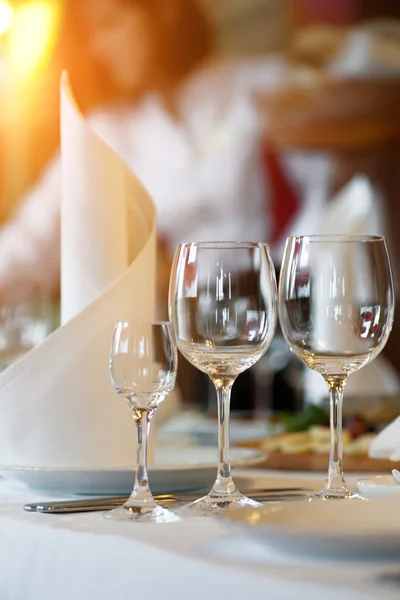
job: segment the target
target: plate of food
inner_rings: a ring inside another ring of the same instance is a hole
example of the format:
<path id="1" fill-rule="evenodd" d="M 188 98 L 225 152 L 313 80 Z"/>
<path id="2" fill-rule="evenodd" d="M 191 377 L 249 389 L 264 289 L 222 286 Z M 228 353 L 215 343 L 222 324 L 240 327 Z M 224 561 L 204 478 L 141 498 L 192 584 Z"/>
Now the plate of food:
<path id="1" fill-rule="evenodd" d="M 319 472 L 327 470 L 330 445 L 330 432 L 328 415 L 322 408 L 310 406 L 304 412 L 289 419 L 283 419 L 280 424 L 282 431 L 273 435 L 253 440 L 244 441 L 239 445 L 264 451 L 267 457 L 265 467 L 271 469 L 298 471 L 315 471 Z M 399 464 L 387 459 L 375 459 L 368 456 L 370 445 L 377 435 L 373 426 L 361 416 L 354 415 L 350 418 L 345 420 L 345 425 L 343 429 L 343 460 L 345 473 L 386 473 L 391 472 L 392 468 L 399 468 Z"/>

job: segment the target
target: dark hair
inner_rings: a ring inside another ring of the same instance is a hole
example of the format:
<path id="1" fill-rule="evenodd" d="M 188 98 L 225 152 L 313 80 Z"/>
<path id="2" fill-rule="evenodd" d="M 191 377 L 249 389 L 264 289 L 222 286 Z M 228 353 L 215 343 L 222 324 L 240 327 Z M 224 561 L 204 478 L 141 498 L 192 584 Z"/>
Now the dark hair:
<path id="1" fill-rule="evenodd" d="M 212 24 L 197 0 L 118 0 L 126 5 L 139 6 L 147 13 L 156 45 L 156 57 L 158 70 L 174 83 L 178 83 L 214 51 L 214 32 Z M 62 66 L 70 71 L 71 81 L 80 104 L 84 109 L 111 99 L 117 93 L 112 84 L 93 62 L 85 46 L 85 33 L 82 26 L 80 6 L 81 0 L 65 0 L 64 23 L 60 40 Z M 166 15 L 167 8 L 174 17 L 167 20 Z"/>
<path id="2" fill-rule="evenodd" d="M 158 59 L 163 68 L 169 75 L 178 80 L 184 77 L 189 73 L 214 50 L 214 33 L 212 25 L 197 0 L 124 0 L 127 4 L 140 4 L 148 13 L 150 20 L 154 25 L 154 32 L 158 48 Z M 157 16 L 165 11 L 166 6 L 176 14 L 166 28 L 164 19 Z"/>

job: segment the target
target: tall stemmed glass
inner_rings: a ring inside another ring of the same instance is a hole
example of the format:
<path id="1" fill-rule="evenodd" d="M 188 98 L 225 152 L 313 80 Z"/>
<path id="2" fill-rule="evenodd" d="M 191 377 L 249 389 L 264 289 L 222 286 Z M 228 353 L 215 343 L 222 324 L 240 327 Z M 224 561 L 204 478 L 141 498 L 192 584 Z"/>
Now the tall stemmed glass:
<path id="1" fill-rule="evenodd" d="M 177 352 L 174 333 L 171 324 L 167 322 L 148 323 L 118 322 L 115 326 L 110 355 L 110 372 L 112 385 L 117 393 L 125 399 L 132 412 L 137 429 L 137 457 L 134 489 L 128 500 L 121 506 L 105 514 L 106 518 L 142 522 L 172 522 L 178 519 L 176 514 L 156 504 L 149 487 L 147 469 L 147 441 L 151 418 L 159 405 L 164 401 L 175 385 L 177 366 Z"/>
<path id="2" fill-rule="evenodd" d="M 294 354 L 310 368 L 320 373 L 326 382 L 330 396 L 330 432 L 331 436 L 328 479 L 323 490 L 314 497 L 323 499 L 355 497 L 347 487 L 343 474 L 342 459 L 342 408 L 343 390 L 349 376 L 372 361 L 384 348 L 391 330 L 394 316 L 394 293 L 391 266 L 384 238 L 376 236 L 330 235 L 295 237 L 289 238 L 286 243 L 279 285 L 279 317 L 284 336 Z"/>
<path id="3" fill-rule="evenodd" d="M 210 377 L 216 387 L 218 404 L 218 436 L 219 454 L 217 478 L 209 494 L 187 507 L 204 515 L 215 514 L 223 510 L 245 505 L 258 505 L 254 501 L 240 494 L 233 481 L 231 474 L 229 439 L 229 417 L 231 388 L 237 376 L 250 367 L 266 352 L 274 335 L 277 318 L 277 294 L 274 268 L 266 244 L 234 242 L 182 243 L 176 251 L 172 268 L 169 295 L 170 319 L 174 326 L 179 350 L 192 364 Z"/>

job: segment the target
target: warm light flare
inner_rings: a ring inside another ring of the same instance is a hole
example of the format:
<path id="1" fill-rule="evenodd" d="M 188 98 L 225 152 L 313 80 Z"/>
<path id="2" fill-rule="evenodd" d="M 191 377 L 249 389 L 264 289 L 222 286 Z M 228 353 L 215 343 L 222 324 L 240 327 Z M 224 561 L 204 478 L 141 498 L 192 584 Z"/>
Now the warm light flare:
<path id="1" fill-rule="evenodd" d="M 8 38 L 8 65 L 11 76 L 15 79 L 25 81 L 36 74 L 37 70 L 42 66 L 50 51 L 55 37 L 58 21 L 58 3 L 45 0 L 30 0 L 18 6 L 14 11 L 12 26 L 9 31 Z"/>
<path id="2" fill-rule="evenodd" d="M 0 0 L 0 37 L 7 33 L 10 28 L 12 22 L 14 10 L 11 4 L 5 0 Z"/>

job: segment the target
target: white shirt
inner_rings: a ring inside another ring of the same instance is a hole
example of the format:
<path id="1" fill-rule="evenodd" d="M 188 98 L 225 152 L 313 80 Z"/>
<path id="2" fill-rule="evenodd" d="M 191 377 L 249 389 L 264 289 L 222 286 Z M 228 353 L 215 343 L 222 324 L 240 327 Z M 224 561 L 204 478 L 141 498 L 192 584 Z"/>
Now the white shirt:
<path id="1" fill-rule="evenodd" d="M 172 117 L 157 94 L 149 94 L 136 107 L 116 106 L 100 110 L 89 117 L 93 129 L 126 163 L 147 188 L 155 203 L 158 214 L 158 233 L 168 241 L 171 251 L 182 241 L 226 240 L 267 241 L 273 222 L 269 204 L 268 179 L 260 159 L 261 120 L 254 101 L 255 93 L 261 89 L 270 89 L 281 84 L 285 78 L 286 70 L 284 61 L 263 59 L 233 63 L 220 63 L 195 74 L 179 90 L 178 100 L 179 122 Z M 23 200 L 19 212 L 0 232 L 0 288 L 14 280 L 27 286 L 31 282 L 56 283 L 59 275 L 60 183 L 60 160 L 57 156 L 48 167 L 35 187 Z M 316 178 L 326 180 L 326 169 L 314 168 L 313 158 L 297 160 L 295 155 L 286 157 L 289 174 L 303 197 L 309 195 L 307 189 Z M 308 176 L 310 168 L 314 178 Z"/>

